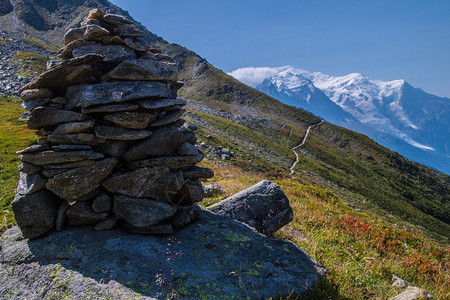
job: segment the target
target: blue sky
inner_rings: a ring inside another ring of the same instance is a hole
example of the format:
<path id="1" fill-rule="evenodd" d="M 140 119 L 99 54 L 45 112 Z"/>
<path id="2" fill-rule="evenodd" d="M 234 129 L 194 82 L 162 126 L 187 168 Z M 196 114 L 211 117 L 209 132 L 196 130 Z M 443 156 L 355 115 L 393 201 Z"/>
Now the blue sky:
<path id="1" fill-rule="evenodd" d="M 450 0 L 416 0 L 323 0 L 319 1 L 289 0 L 270 1 L 266 0 L 178 0 L 165 1 L 157 0 L 111 0 L 117 5 L 126 10 L 152 32 L 173 43 L 177 43 L 195 52 L 223 71 L 228 72 L 245 67 L 274 67 L 290 65 L 303 69 L 338 76 L 356 72 L 381 80 L 404 79 L 414 86 L 436 95 L 450 97 Z"/>

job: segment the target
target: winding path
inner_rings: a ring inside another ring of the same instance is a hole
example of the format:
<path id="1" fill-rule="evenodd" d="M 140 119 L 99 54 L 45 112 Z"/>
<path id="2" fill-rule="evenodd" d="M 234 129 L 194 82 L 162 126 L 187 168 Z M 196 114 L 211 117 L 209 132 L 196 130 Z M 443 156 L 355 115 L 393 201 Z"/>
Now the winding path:
<path id="1" fill-rule="evenodd" d="M 322 119 L 319 123 L 309 126 L 303 139 L 302 142 L 293 148 L 291 149 L 294 153 L 296 157 L 296 160 L 290 168 L 290 172 L 289 175 L 293 175 L 294 173 L 294 169 L 299 161 L 299 156 L 296 150 L 305 144 L 308 136 L 311 130 L 319 126 L 325 122 Z"/>

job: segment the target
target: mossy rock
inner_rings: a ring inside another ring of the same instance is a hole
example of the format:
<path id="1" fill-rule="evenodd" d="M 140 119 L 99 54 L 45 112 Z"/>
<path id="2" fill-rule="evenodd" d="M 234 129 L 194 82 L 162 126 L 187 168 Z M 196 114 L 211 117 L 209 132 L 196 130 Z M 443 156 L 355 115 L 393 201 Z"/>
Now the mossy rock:
<path id="1" fill-rule="evenodd" d="M 118 297 L 144 299 L 174 296 L 185 299 L 202 299 L 247 298 L 256 299 L 274 297 L 291 293 L 304 294 L 321 278 L 326 269 L 293 243 L 283 240 L 271 239 L 257 233 L 249 227 L 231 219 L 219 216 L 197 208 L 198 219 L 191 225 L 183 228 L 169 236 L 153 236 L 131 235 L 119 229 L 97 232 L 88 227 L 68 228 L 59 232 L 53 232 L 43 238 L 32 240 L 24 239 L 18 227 L 7 230 L 0 240 L 0 298 L 8 298 L 13 296 L 19 299 L 54 297 L 76 299 Z"/>

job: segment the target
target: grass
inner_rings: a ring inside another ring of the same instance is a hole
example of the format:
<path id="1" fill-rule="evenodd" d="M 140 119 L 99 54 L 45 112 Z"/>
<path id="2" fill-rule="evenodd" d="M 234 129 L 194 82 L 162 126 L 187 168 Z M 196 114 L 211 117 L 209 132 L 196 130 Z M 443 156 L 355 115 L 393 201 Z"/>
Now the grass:
<path id="1" fill-rule="evenodd" d="M 228 196 L 249 187 L 264 179 L 269 179 L 279 184 L 290 200 L 294 213 L 294 220 L 274 236 L 290 240 L 306 251 L 329 269 L 330 274 L 308 297 L 297 297 L 301 299 L 385 299 L 401 293 L 403 289 L 392 287 L 392 276 L 395 275 L 432 293 L 438 299 L 447 299 L 450 294 L 450 277 L 449 268 L 450 248 L 420 235 L 414 234 L 394 224 L 390 224 L 381 218 L 368 212 L 358 212 L 347 205 L 348 199 L 329 190 L 309 184 L 300 184 L 301 178 L 281 177 L 272 178 L 263 173 L 246 172 L 235 166 L 223 167 L 206 161 L 201 164 L 213 169 L 217 176 L 207 180 L 204 184 L 219 183 Z M 202 204 L 207 206 L 222 200 L 225 196 L 204 199 Z M 298 298 L 293 296 L 285 298 L 292 299 Z"/>
<path id="2" fill-rule="evenodd" d="M 25 148 L 31 144 L 36 140 L 33 131 L 27 129 L 25 123 L 17 120 L 21 116 L 24 111 L 19 105 L 20 101 L 15 98 L 0 98 L 0 131 L 0 234 L 15 224 L 12 212 L 10 208 L 10 204 L 14 197 L 18 179 L 18 174 L 17 167 L 20 163 L 15 152 Z"/>

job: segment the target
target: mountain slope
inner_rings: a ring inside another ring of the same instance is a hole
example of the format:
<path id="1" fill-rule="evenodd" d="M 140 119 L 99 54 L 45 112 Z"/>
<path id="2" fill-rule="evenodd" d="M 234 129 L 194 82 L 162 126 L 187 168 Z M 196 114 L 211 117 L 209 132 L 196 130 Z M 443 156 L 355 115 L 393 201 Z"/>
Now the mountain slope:
<path id="1" fill-rule="evenodd" d="M 450 154 L 449 150 L 450 124 L 450 99 L 437 97 L 414 88 L 403 80 L 397 80 L 385 82 L 368 78 L 358 73 L 337 77 L 327 75 L 317 72 L 313 73 L 289 67 L 284 67 L 273 76 L 264 80 L 256 88 L 282 101 L 311 111 L 334 123 L 366 134 L 391 149 L 397 151 L 411 159 L 421 162 L 448 173 L 450 172 Z M 317 91 L 323 92 L 327 99 L 316 97 Z M 346 117 L 345 114 L 349 115 L 353 118 Z M 342 109 L 337 111 L 336 106 Z M 322 106 L 327 105 L 328 109 Z"/>
<path id="2" fill-rule="evenodd" d="M 295 158 L 290 149 L 301 140 L 308 126 L 320 122 L 319 118 L 306 111 L 287 105 L 263 93 L 245 85 L 214 67 L 198 55 L 179 45 L 168 43 L 150 32 L 146 31 L 148 41 L 173 57 L 179 63 L 181 70 L 181 79 L 186 83 L 179 95 L 191 100 L 191 112 L 187 118 L 200 126 L 199 135 L 206 143 L 221 145 L 232 148 L 239 156 L 233 163 L 244 169 L 258 170 L 273 174 L 285 174 Z M 448 218 L 449 204 L 448 200 L 450 180 L 448 176 L 408 160 L 376 143 L 367 137 L 326 122 L 311 134 L 305 147 L 305 156 L 301 158 L 297 168 L 297 174 L 291 179 L 300 181 L 304 178 L 315 178 L 319 181 L 337 188 L 342 188 L 361 197 L 380 211 L 398 216 L 412 223 L 420 225 L 444 238 L 448 238 L 450 227 Z M 42 2 L 36 0 L 27 2 L 44 20 L 45 30 L 36 30 L 43 24 L 34 22 L 16 11 L 22 2 L 17 0 L 14 3 L 14 11 L 2 16 L 3 25 L 8 20 L 17 20 L 8 31 L 17 34 L 26 33 L 28 39 L 49 50 L 48 44 L 61 45 L 61 41 L 57 38 L 62 36 L 67 26 L 77 24 L 91 7 L 100 7 L 108 11 L 125 14 L 123 11 L 106 1 L 77 1 L 59 0 L 52 6 L 41 7 Z M 48 13 L 50 17 L 46 18 L 41 11 Z M 70 12 L 71 19 L 64 17 Z"/>

